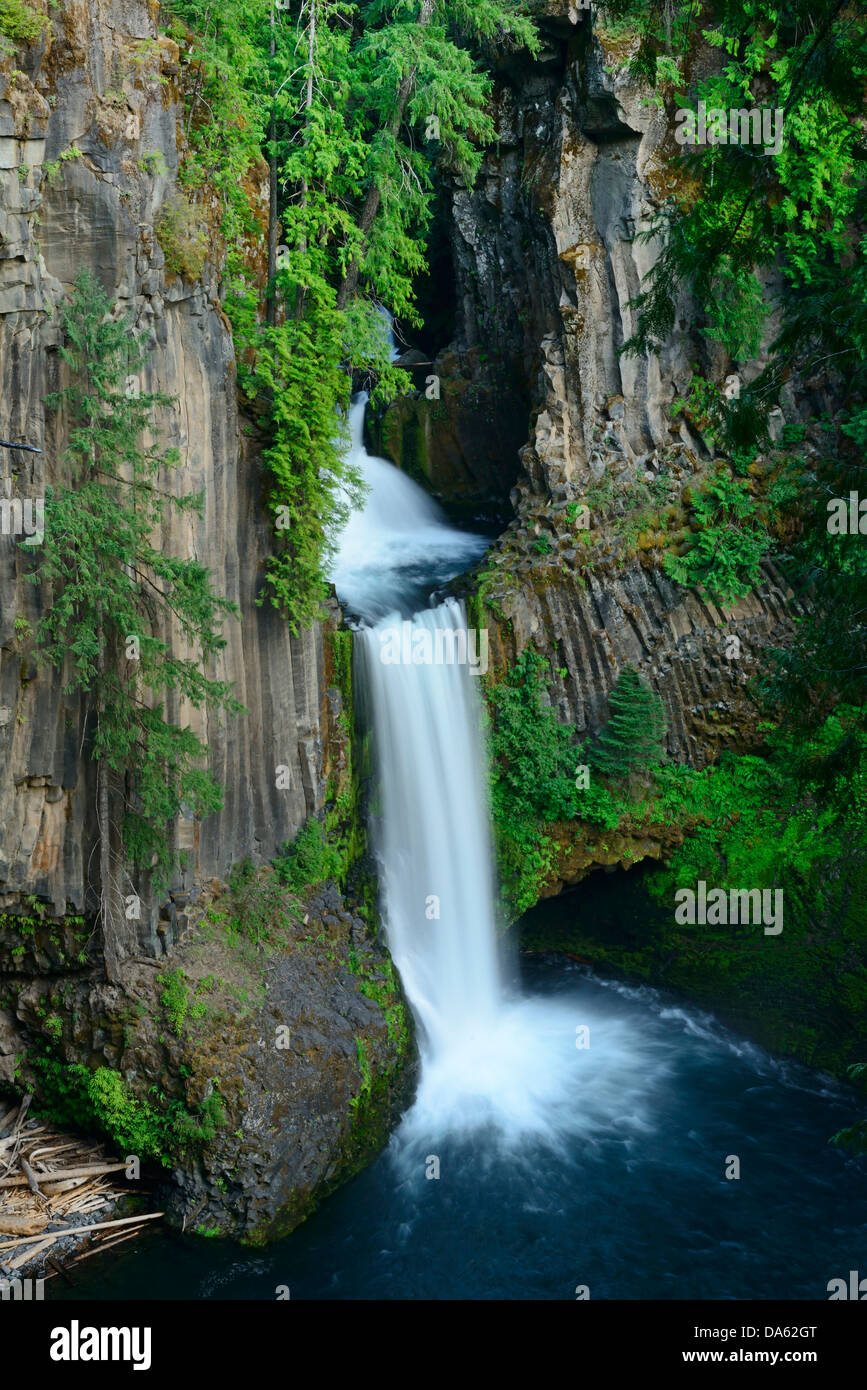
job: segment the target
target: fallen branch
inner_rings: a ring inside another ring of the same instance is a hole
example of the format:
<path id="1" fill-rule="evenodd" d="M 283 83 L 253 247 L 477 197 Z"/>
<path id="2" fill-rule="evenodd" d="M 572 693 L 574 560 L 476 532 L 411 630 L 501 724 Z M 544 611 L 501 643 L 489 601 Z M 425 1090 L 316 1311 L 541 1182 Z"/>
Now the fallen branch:
<path id="1" fill-rule="evenodd" d="M 20 1166 L 30 1190 L 37 1196 L 42 1196 L 36 1174 L 27 1159 L 22 1154 L 19 1159 Z"/>
<path id="2" fill-rule="evenodd" d="M 11 1271 L 25 1265 L 44 1250 L 49 1249 L 57 1238 L 53 1234 L 44 1238 L 34 1247 L 24 1252 L 13 1259 L 6 1262 L 6 1268 Z"/>
<path id="3" fill-rule="evenodd" d="M 12 1235 L 16 1234 L 29 1235 L 43 1233 L 46 1223 L 45 1218 L 22 1215 L 6 1214 L 0 1213 L 0 1233 Z"/>
<path id="4" fill-rule="evenodd" d="M 51 1240 L 58 1240 L 67 1236 L 79 1236 L 97 1230 L 102 1230 L 156 1219 L 164 1216 L 164 1212 L 157 1212 L 144 1214 L 86 1226 L 71 1226 L 58 1231 L 47 1233 Z M 0 1242 L 0 1248 L 6 1249 L 19 1242 L 5 1242 Z M 31 1240 L 43 1238 L 39 1236 L 29 1236 L 19 1243 L 24 1244 Z"/>
<path id="5" fill-rule="evenodd" d="M 97 1176 L 121 1170 L 126 1168 L 126 1162 L 117 1162 L 112 1164 L 97 1164 L 39 1174 L 39 1182 L 43 1184 L 65 1180 L 72 1178 Z M 26 1176 L 15 1176 L 0 1179 L 0 1189 L 24 1185 L 30 1185 Z"/>

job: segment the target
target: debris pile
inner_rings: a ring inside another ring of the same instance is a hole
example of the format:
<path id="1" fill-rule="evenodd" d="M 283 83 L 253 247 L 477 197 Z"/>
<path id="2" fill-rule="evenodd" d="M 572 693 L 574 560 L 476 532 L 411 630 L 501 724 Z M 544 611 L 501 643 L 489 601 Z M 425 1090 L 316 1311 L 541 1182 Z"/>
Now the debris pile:
<path id="1" fill-rule="evenodd" d="M 0 1101 L 0 1278 L 7 1278 L 40 1267 L 48 1278 L 98 1251 L 104 1251 L 139 1234 L 147 1222 L 162 1215 L 161 1211 L 109 1219 L 120 1198 L 129 1195 L 129 1188 L 119 1186 L 109 1175 L 125 1172 L 126 1162 L 107 1157 L 100 1144 L 63 1133 L 42 1119 L 28 1117 L 32 1096 L 26 1095 L 18 1106 Z M 63 1264 L 54 1257 L 63 1256 Z"/>

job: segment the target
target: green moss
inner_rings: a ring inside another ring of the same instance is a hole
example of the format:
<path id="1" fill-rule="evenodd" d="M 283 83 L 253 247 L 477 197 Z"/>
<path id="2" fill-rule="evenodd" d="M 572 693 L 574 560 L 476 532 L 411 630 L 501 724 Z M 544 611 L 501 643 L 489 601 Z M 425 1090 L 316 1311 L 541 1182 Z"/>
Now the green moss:
<path id="1" fill-rule="evenodd" d="M 404 1060 L 409 1050 L 411 1031 L 407 1012 L 391 959 L 373 966 L 369 960 L 356 963 L 354 973 L 361 974 L 360 992 L 378 1004 L 382 1010 L 387 1024 L 389 1040 L 396 1050 L 397 1066 Z M 350 967 L 352 967 L 352 951 Z"/>
<path id="2" fill-rule="evenodd" d="M 356 1036 L 356 1045 L 357 1059 L 361 1076 L 361 1086 L 357 1095 L 353 1097 L 350 1103 L 353 1109 L 365 1102 L 369 1096 L 371 1088 L 372 1080 L 370 1065 L 367 1056 L 364 1039 Z"/>
<path id="3" fill-rule="evenodd" d="M 327 809 L 323 822 L 313 817 L 300 829 L 294 841 L 283 846 L 273 861 L 278 880 L 298 894 L 331 880 L 344 889 L 351 870 L 366 849 L 367 841 L 360 804 L 359 780 L 356 766 L 351 632 L 337 629 L 326 633 L 330 666 L 329 680 L 340 692 L 342 708 L 337 720 L 347 764 L 338 777 L 334 776 L 329 780 Z"/>
<path id="4" fill-rule="evenodd" d="M 326 634 L 331 656 L 334 682 L 341 693 L 343 713 L 350 733 L 354 725 L 353 668 L 352 662 L 353 654 L 353 635 L 351 631 L 340 629 L 332 629 Z"/>
<path id="5" fill-rule="evenodd" d="M 169 1100 L 153 1086 L 154 1100 L 137 1095 L 119 1072 L 102 1066 L 93 1071 L 78 1063 L 64 1063 L 47 1048 L 35 1048 L 27 1057 L 37 1079 L 39 1100 L 43 1109 L 59 1124 L 105 1134 L 120 1153 L 154 1159 L 169 1168 L 183 1152 L 212 1141 L 225 1117 L 216 1089 L 203 1102 L 197 1113 L 192 1113 L 179 1099 Z"/>

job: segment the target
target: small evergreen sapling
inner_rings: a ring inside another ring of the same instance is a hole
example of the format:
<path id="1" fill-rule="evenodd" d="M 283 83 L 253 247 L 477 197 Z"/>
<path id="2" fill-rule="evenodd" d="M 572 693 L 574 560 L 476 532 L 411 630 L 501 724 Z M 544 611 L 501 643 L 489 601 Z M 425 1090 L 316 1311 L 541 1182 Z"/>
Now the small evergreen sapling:
<path id="1" fill-rule="evenodd" d="M 648 686 L 633 667 L 627 665 L 620 673 L 609 697 L 610 716 L 589 756 L 590 766 L 604 776 L 616 781 L 626 780 L 643 771 L 649 771 L 663 762 L 666 721 L 662 701 Z"/>

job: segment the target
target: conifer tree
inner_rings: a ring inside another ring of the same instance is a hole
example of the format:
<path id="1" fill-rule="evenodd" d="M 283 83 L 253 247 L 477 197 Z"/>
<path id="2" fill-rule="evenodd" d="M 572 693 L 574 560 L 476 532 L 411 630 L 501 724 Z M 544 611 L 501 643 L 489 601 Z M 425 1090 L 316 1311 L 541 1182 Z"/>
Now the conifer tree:
<path id="1" fill-rule="evenodd" d="M 316 620 L 327 592 L 328 557 L 347 511 L 361 501 L 359 480 L 349 464 L 339 420 L 358 374 L 366 374 L 378 403 L 412 387 L 409 374 L 392 367 L 380 306 L 414 323 L 415 281 L 426 271 L 426 238 L 436 194 L 435 171 L 438 163 L 470 182 L 481 163 L 481 147 L 495 135 L 489 108 L 492 79 L 480 54 L 488 42 L 534 51 L 538 43 L 526 0 L 225 0 L 164 0 L 161 17 L 183 49 L 187 82 L 185 128 L 189 143 L 179 180 L 195 204 L 208 188 L 216 188 L 224 205 L 223 230 L 228 242 L 226 310 L 233 324 L 241 387 L 265 418 L 270 437 L 264 452 L 267 501 L 275 521 L 267 585 L 259 599 L 276 605 L 294 633 Z M 262 154 L 269 163 L 271 190 L 267 232 L 268 286 L 264 308 L 240 247 L 257 236 L 245 190 Z"/>
<path id="2" fill-rule="evenodd" d="M 89 272 L 81 273 L 60 317 L 65 339 L 59 352 L 68 370 L 68 383 L 46 401 L 49 407 L 63 412 L 69 428 L 61 485 L 47 491 L 44 539 L 30 580 L 41 588 L 42 616 L 35 632 L 39 659 L 65 672 L 64 693 L 82 692 L 87 699 L 90 754 L 97 764 L 97 816 L 99 836 L 99 910 L 107 974 L 117 981 L 121 960 L 134 944 L 121 904 L 125 877 L 124 858 L 164 882 L 175 864 L 169 837 L 170 823 L 184 805 L 199 816 L 220 808 L 222 791 L 200 764 L 207 750 L 193 732 L 165 718 L 162 703 L 168 697 L 196 708 L 204 706 L 242 712 L 227 683 L 208 678 L 204 667 L 226 644 L 219 631 L 224 618 L 237 612 L 234 604 L 213 594 L 209 572 L 198 562 L 166 554 L 154 545 L 154 530 L 168 513 L 201 510 L 201 496 L 175 497 L 161 486 L 165 469 L 180 462 L 176 449 L 162 452 L 142 441 L 154 434 L 154 409 L 172 404 L 167 396 L 137 392 L 129 380 L 144 364 L 148 351 L 132 334 L 130 320 L 112 318 L 109 299 Z M 171 639 L 193 654 L 177 656 Z"/>
<path id="3" fill-rule="evenodd" d="M 354 102 L 365 113 L 367 149 L 363 177 L 367 187 L 359 211 L 351 258 L 339 290 L 338 307 L 346 307 L 365 277 L 396 313 L 405 311 L 394 282 L 418 272 L 406 240 L 414 227 L 423 233 L 429 220 L 432 187 L 425 144 L 430 142 L 432 129 L 446 161 L 467 181 L 473 180 L 481 161 L 480 146 L 494 138 L 494 126 L 486 106 L 493 82 L 474 57 L 473 46 L 499 36 L 503 42 L 535 52 L 539 42 L 521 0 L 372 0 L 360 7 L 366 28 L 358 45 Z"/>
<path id="4" fill-rule="evenodd" d="M 354 373 L 366 372 L 381 402 L 411 387 L 410 377 L 392 366 L 380 306 L 413 321 L 415 280 L 426 269 L 425 238 L 434 198 L 432 148 L 425 131 L 435 121 L 442 158 L 471 180 L 481 159 L 479 145 L 494 135 L 487 105 L 491 82 L 466 43 L 503 32 L 516 44 L 535 45 L 534 32 L 516 0 L 479 0 L 479 4 L 445 4 L 440 0 L 377 0 L 356 6 L 347 0 L 292 0 L 269 16 L 269 157 L 280 188 L 270 221 L 270 260 L 275 270 L 267 326 L 250 334 L 254 369 L 243 376 L 249 394 L 267 400 L 273 432 L 264 456 L 269 475 L 269 501 L 275 516 L 274 552 L 268 567 L 267 598 L 281 610 L 294 633 L 317 617 L 327 592 L 328 557 L 347 511 L 361 501 L 360 480 L 349 465 L 335 412 L 346 406 Z M 277 263 L 274 215 L 279 213 L 284 251 Z"/>
<path id="5" fill-rule="evenodd" d="M 620 673 L 609 697 L 609 718 L 589 756 L 592 767 L 605 776 L 617 780 L 624 780 L 634 774 L 657 766 L 664 759 L 665 715 L 661 699 L 647 686 L 633 666 L 626 666 Z"/>

